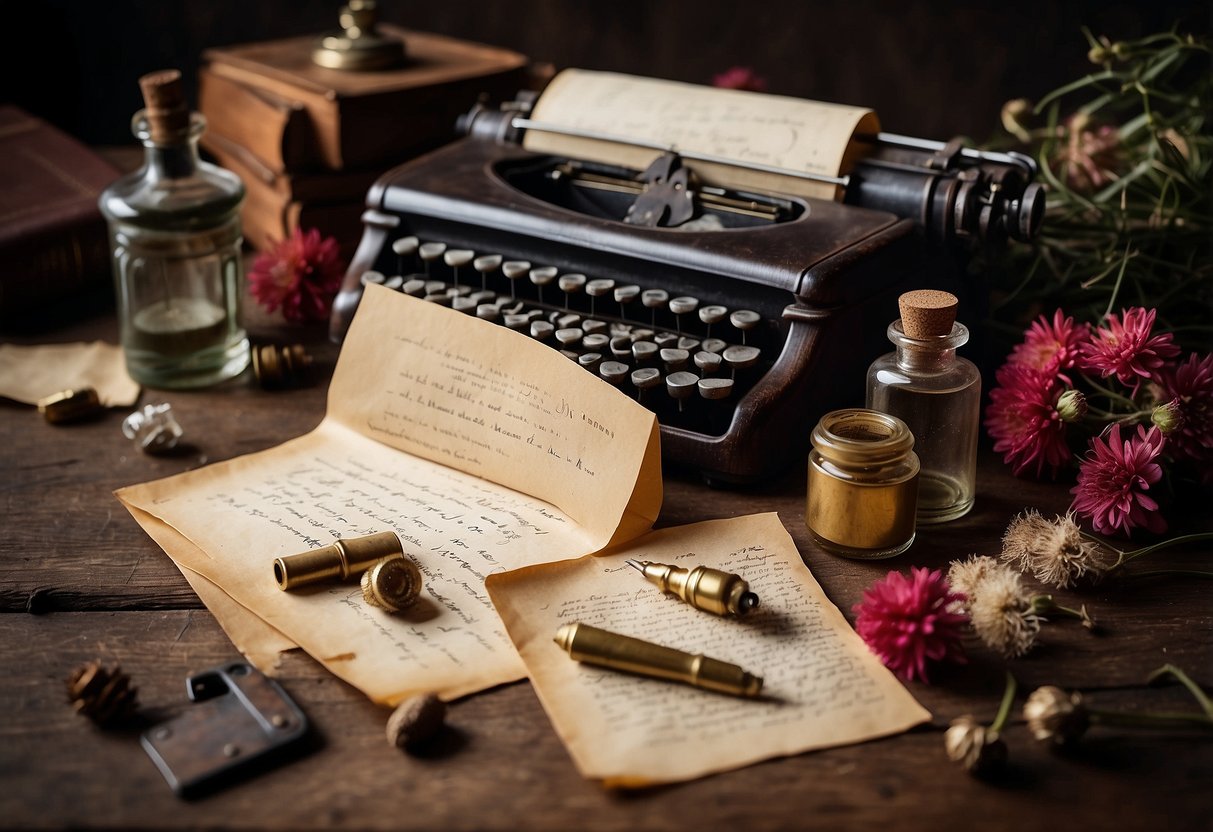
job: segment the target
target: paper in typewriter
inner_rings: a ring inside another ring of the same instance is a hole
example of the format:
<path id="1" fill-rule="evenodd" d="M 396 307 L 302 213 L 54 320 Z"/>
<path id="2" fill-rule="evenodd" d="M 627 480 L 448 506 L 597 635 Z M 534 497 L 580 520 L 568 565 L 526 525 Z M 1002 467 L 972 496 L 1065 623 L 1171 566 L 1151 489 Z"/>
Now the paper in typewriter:
<path id="1" fill-rule="evenodd" d="M 900 732 L 929 719 L 929 715 L 867 648 L 822 591 L 775 513 L 661 529 L 597 556 L 494 576 L 488 582 L 491 597 L 527 666 L 538 695 L 582 774 L 614 785 L 637 786 L 689 779 L 774 757 L 867 740 Z M 552 641 L 560 624 L 576 621 L 736 664 L 765 679 L 762 699 L 745 699 L 576 662 Z M 744 618 L 725 619 L 699 611 L 661 592 L 624 563 L 627 557 L 691 567 L 702 564 L 743 575 L 760 598 L 760 606 Z"/>
<path id="2" fill-rule="evenodd" d="M 744 91 L 723 89 L 610 73 L 568 69 L 556 76 L 537 101 L 530 118 L 567 129 L 594 132 L 750 163 L 828 176 L 845 173 L 864 148 L 855 135 L 873 135 L 880 130 L 877 115 L 868 109 Z M 523 146 L 536 152 L 556 154 L 644 170 L 660 152 L 622 142 L 593 140 L 529 128 Z M 691 165 L 704 182 L 726 187 L 832 199 L 838 191 L 833 185 L 732 166 L 691 161 Z"/>
<path id="3" fill-rule="evenodd" d="M 660 507 L 661 485 L 657 424 L 651 413 L 546 346 L 493 324 L 376 287 L 369 288 L 345 342 L 330 388 L 327 416 L 313 432 L 272 449 L 119 491 L 117 495 L 184 571 L 238 646 L 254 657 L 296 643 L 339 676 L 384 704 L 429 689 L 451 698 L 523 677 L 525 671 L 487 597 L 485 576 L 531 564 L 578 557 L 649 529 Z M 417 606 L 394 616 L 364 604 L 358 583 L 324 585 L 313 591 L 281 592 L 272 576 L 273 559 L 356 535 L 395 530 L 425 575 L 426 589 Z"/>

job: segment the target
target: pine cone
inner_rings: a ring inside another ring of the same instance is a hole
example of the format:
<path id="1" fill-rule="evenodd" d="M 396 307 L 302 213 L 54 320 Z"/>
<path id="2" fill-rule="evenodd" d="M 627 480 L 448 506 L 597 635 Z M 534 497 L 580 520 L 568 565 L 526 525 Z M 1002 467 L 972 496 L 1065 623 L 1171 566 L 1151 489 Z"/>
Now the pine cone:
<path id="1" fill-rule="evenodd" d="M 137 689 L 131 686 L 129 677 L 116 665 L 111 669 L 107 669 L 98 661 L 91 661 L 77 668 L 67 680 L 68 697 L 76 712 L 88 717 L 99 726 L 106 727 L 127 721 L 138 710 Z"/>

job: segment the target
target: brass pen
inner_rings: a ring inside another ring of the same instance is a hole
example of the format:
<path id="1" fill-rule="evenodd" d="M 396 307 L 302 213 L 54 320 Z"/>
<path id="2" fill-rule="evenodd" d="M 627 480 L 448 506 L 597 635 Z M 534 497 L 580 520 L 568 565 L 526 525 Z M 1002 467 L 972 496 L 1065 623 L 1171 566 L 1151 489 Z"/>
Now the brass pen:
<path id="1" fill-rule="evenodd" d="M 758 596 L 750 590 L 749 584 L 738 575 L 705 566 L 699 566 L 689 569 L 660 563 L 628 559 L 626 564 L 639 572 L 662 591 L 673 595 L 695 608 L 722 616 L 742 616 L 759 605 Z"/>
<path id="2" fill-rule="evenodd" d="M 738 666 L 698 654 L 689 653 L 576 622 L 559 626 L 554 641 L 575 660 L 645 676 L 682 682 L 693 686 L 738 696 L 755 697 L 760 694 L 763 680 Z"/>

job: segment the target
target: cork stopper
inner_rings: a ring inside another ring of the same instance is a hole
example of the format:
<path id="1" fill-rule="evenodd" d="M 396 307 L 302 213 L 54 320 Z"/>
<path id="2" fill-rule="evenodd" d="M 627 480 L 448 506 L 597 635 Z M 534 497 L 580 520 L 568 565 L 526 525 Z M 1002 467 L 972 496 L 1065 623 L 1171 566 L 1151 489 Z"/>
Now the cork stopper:
<path id="1" fill-rule="evenodd" d="M 152 140 L 158 143 L 179 140 L 180 134 L 188 130 L 190 123 L 190 113 L 185 97 L 180 71 L 175 69 L 165 69 L 146 74 L 139 79 L 139 83 L 145 103 L 145 108 Z"/>
<path id="2" fill-rule="evenodd" d="M 955 320 L 958 301 L 955 296 L 947 292 L 935 290 L 916 290 L 900 295 L 899 304 L 903 331 L 911 338 L 923 338 L 942 337 L 950 334 Z"/>

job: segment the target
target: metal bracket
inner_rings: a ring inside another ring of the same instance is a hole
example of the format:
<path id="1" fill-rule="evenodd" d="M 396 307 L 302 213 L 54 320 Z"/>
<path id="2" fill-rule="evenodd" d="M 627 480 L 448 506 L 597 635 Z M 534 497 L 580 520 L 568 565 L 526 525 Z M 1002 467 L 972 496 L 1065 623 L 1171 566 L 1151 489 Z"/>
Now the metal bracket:
<path id="1" fill-rule="evenodd" d="M 624 219 L 624 223 L 653 227 L 676 227 L 691 219 L 694 214 L 694 192 L 690 182 L 689 170 L 683 164 L 678 154 L 670 152 L 662 155 L 652 162 L 641 177 L 646 184 L 643 192 L 636 198 Z"/>
<path id="2" fill-rule="evenodd" d="M 233 778 L 232 774 L 255 762 L 265 764 L 270 756 L 303 738 L 309 725 L 304 714 L 277 684 L 246 663 L 237 662 L 194 674 L 187 678 L 187 695 L 196 705 L 175 718 L 150 728 L 141 737 L 141 743 L 174 792 L 185 798 Z"/>

